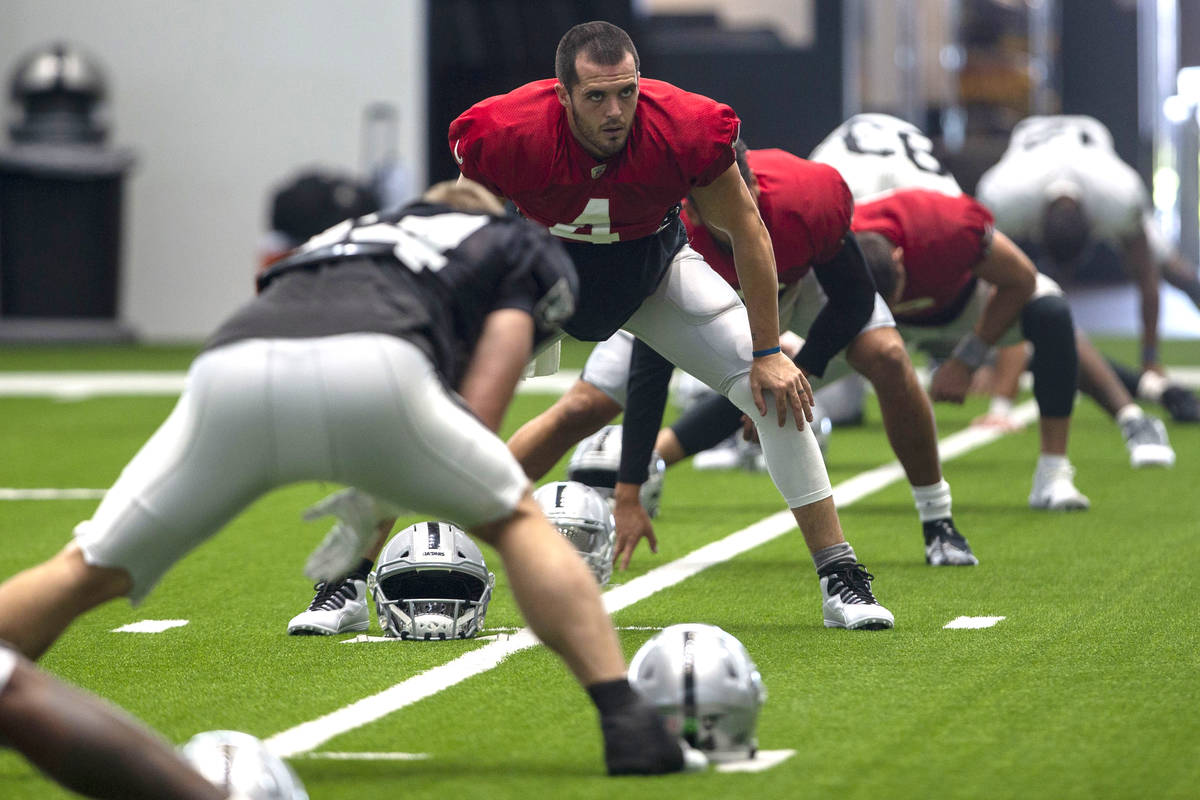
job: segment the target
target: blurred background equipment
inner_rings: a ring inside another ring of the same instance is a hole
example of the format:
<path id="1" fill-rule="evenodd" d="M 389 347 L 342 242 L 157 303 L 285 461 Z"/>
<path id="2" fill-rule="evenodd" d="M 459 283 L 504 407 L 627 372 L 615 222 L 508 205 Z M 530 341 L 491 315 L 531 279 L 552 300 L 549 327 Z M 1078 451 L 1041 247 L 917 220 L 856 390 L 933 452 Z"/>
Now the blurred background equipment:
<path id="1" fill-rule="evenodd" d="M 118 320 L 123 182 L 135 159 L 130 150 L 109 148 L 106 144 L 109 132 L 103 111 L 108 85 L 97 60 L 74 45 L 58 42 L 34 49 L 18 61 L 9 78 L 9 98 L 16 118 L 7 126 L 11 143 L 0 148 L 0 340 L 121 340 L 132 336 Z"/>
<path id="2" fill-rule="evenodd" d="M 269 205 L 269 230 L 260 248 L 260 263 L 262 268 L 279 259 L 311 237 L 348 218 L 361 216 L 378 210 L 381 204 L 378 196 L 372 187 L 349 175 L 327 169 L 311 168 L 299 171 L 287 179 L 272 192 Z"/>

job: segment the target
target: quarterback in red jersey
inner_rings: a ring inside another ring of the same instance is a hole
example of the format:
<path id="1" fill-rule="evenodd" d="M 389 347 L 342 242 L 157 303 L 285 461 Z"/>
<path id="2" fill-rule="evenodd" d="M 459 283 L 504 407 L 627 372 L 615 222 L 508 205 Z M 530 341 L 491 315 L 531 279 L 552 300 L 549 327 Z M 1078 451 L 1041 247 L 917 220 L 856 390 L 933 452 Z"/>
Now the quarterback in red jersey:
<path id="1" fill-rule="evenodd" d="M 933 375 L 930 390 L 933 399 L 962 403 L 973 375 L 993 346 L 1027 340 L 1034 346 L 1034 393 L 1039 407 L 1041 452 L 1028 503 L 1035 509 L 1086 510 L 1091 503 L 1073 484 L 1074 471 L 1066 454 L 1078 364 L 1071 313 L 1056 283 L 1036 271 L 1032 263 L 1012 241 L 993 228 L 991 212 L 967 195 L 952 196 L 924 189 L 904 189 L 859 205 L 853 226 L 881 294 L 891 307 L 903 339 L 944 360 Z"/>
<path id="2" fill-rule="evenodd" d="M 450 125 L 448 144 L 465 178 L 479 181 L 562 239 L 580 275 L 580 307 L 563 329 L 580 339 L 602 341 L 622 327 L 725 396 L 757 422 L 773 478 L 797 520 L 818 571 L 825 625 L 835 628 L 891 628 L 893 616 L 874 599 L 868 574 L 844 538 L 820 450 L 810 427 L 812 392 L 802 372 L 780 351 L 776 275 L 771 243 L 751 195 L 734 164 L 733 146 L 740 122 L 729 107 L 662 82 L 641 79 L 636 48 L 623 30 L 603 21 L 575 26 L 562 37 L 556 55 L 556 81 L 537 82 L 473 106 Z M 680 199 L 689 194 L 713 226 L 729 235 L 745 303 L 688 245 L 678 214 Z M 524 466 L 543 441 L 559 436 L 561 419 L 548 411 L 524 427 L 508 444 Z M 637 483 L 619 482 L 614 489 L 618 524 L 640 511 Z M 796 424 L 786 424 L 789 411 Z"/>

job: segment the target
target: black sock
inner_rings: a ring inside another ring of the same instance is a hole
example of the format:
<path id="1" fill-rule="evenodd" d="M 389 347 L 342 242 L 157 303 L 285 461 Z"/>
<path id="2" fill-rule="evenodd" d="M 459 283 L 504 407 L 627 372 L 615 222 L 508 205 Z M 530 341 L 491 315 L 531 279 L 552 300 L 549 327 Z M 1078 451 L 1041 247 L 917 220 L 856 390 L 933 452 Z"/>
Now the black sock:
<path id="1" fill-rule="evenodd" d="M 603 715 L 619 711 L 639 702 L 641 698 L 631 686 L 626 678 L 594 683 L 585 688 L 599 712 Z"/>
<path id="2" fill-rule="evenodd" d="M 347 575 L 347 579 L 355 579 L 365 581 L 373 566 L 373 560 L 364 557 L 353 571 Z"/>

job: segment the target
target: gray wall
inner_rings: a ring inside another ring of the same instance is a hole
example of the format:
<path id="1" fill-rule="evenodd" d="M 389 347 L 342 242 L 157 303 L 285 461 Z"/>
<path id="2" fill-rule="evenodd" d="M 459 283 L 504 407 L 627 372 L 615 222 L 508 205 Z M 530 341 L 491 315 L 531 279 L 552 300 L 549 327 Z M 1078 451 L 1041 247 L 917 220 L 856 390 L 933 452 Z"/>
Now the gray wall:
<path id="1" fill-rule="evenodd" d="M 106 68 L 110 86 L 111 144 L 134 148 L 139 161 L 127 185 L 119 317 L 146 341 L 197 340 L 252 293 L 257 248 L 265 226 L 269 190 L 298 167 L 317 164 L 359 173 L 362 109 L 372 101 L 391 102 L 401 109 L 400 151 L 419 185 L 423 182 L 425 82 L 424 0 L 102 0 L 1 0 L 0 5 L 0 69 L 5 97 L 14 63 L 30 49 L 53 40 L 74 42 L 92 53 Z"/>

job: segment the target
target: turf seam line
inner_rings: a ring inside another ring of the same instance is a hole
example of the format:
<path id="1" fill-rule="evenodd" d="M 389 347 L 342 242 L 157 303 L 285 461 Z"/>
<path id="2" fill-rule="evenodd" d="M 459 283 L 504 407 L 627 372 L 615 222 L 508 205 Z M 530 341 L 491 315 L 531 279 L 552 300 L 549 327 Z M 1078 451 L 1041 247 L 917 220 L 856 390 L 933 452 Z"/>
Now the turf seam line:
<path id="1" fill-rule="evenodd" d="M 495 641 L 318 718 L 295 726 L 265 739 L 267 747 L 278 756 L 286 758 L 305 753 L 340 735 L 372 722 L 497 666 L 510 655 L 537 645 L 540 641 L 526 627 L 508 639 Z M 673 585 L 701 571 L 768 542 L 794 529 L 797 525 L 790 511 L 783 510 L 604 593 L 603 598 L 606 609 L 612 614 Z M 834 502 L 840 507 L 846 506 L 888 485 L 904 475 L 898 462 L 894 461 L 849 479 L 834 487 Z M 1005 433 L 996 429 L 969 428 L 939 441 L 942 462 L 1001 438 Z M 1035 401 L 1027 401 L 1013 408 L 1010 417 L 1023 426 L 1037 417 Z"/>

